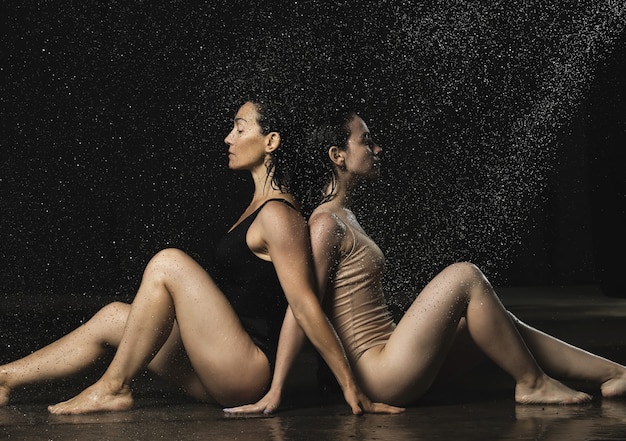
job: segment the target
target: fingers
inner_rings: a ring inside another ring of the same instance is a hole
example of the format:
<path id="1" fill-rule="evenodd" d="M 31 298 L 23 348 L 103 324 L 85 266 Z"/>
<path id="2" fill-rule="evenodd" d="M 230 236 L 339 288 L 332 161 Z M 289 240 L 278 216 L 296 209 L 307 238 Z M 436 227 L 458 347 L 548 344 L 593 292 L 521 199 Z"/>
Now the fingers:
<path id="1" fill-rule="evenodd" d="M 374 413 L 398 414 L 405 412 L 407 408 L 403 408 L 389 405 L 382 403 L 372 403 L 369 412 Z"/>
<path id="2" fill-rule="evenodd" d="M 360 415 L 364 412 L 363 411 L 360 406 L 356 405 L 351 405 L 353 415 Z"/>
<path id="3" fill-rule="evenodd" d="M 278 408 L 280 404 L 280 394 L 275 392 L 269 391 L 263 398 L 255 403 L 229 408 L 224 408 L 223 412 L 227 414 L 234 415 L 262 414 L 269 415 L 275 412 Z"/>
<path id="4" fill-rule="evenodd" d="M 383 403 L 374 403 L 370 401 L 368 397 L 359 391 L 358 390 L 356 396 L 349 393 L 345 395 L 345 399 L 351 407 L 354 415 L 360 415 L 363 413 L 373 413 L 396 414 L 403 413 L 406 409 L 404 408 L 393 406 Z"/>
<path id="5" fill-rule="evenodd" d="M 352 411 L 354 415 L 360 415 L 364 413 L 387 414 L 399 414 L 405 412 L 406 410 L 405 408 L 393 406 L 383 403 L 375 403 L 367 402 L 365 403 L 361 402 L 362 406 L 354 404 L 351 405 Z"/>
<path id="6" fill-rule="evenodd" d="M 256 406 L 246 405 L 245 406 L 241 406 L 230 408 L 226 408 L 222 409 L 224 413 L 234 414 L 243 413 L 251 413 L 256 412 Z"/>
<path id="7" fill-rule="evenodd" d="M 258 414 L 262 413 L 268 415 L 274 413 L 276 409 L 276 406 L 269 404 L 260 404 L 256 403 L 258 404 L 253 404 L 240 406 L 231 408 L 226 408 L 222 409 L 224 413 L 231 414 L 241 414 L 239 415 L 248 414 Z"/>
<path id="8" fill-rule="evenodd" d="M 246 414 L 261 413 L 265 411 L 266 407 L 263 405 L 254 404 L 256 405 L 247 405 L 229 408 L 222 409 L 224 413 L 233 414 Z"/>
<path id="9" fill-rule="evenodd" d="M 348 401 L 354 415 L 361 415 L 365 413 L 392 414 L 399 414 L 405 412 L 405 408 L 393 406 L 383 403 L 373 403 L 365 397 L 361 397 L 361 399 L 354 398 Z M 223 409 L 224 413 L 232 415 L 238 415 L 261 414 L 270 415 L 274 413 L 277 407 L 274 403 L 263 401 L 257 403 Z"/>

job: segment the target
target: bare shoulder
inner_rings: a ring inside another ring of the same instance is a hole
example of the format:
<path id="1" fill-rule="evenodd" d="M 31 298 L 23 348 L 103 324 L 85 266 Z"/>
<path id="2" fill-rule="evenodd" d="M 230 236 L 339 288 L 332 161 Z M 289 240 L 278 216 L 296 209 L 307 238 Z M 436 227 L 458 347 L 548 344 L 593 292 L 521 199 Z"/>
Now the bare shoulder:
<path id="1" fill-rule="evenodd" d="M 341 240 L 345 234 L 346 226 L 344 222 L 337 213 L 331 210 L 320 210 L 318 209 L 313 212 L 309 220 L 310 233 L 313 240 L 319 239 L 328 242 L 336 240 Z"/>
<path id="2" fill-rule="evenodd" d="M 281 235 L 295 233 L 300 233 L 306 230 L 307 226 L 303 217 L 297 209 L 287 203 L 277 200 L 273 200 L 266 203 L 257 216 L 258 223 L 268 233 L 272 235 L 276 234 Z"/>
<path id="3" fill-rule="evenodd" d="M 292 221 L 297 220 L 298 222 L 305 221 L 298 209 L 282 200 L 271 200 L 267 201 L 257 216 L 261 218 L 279 221 L 283 220 L 286 221 Z"/>

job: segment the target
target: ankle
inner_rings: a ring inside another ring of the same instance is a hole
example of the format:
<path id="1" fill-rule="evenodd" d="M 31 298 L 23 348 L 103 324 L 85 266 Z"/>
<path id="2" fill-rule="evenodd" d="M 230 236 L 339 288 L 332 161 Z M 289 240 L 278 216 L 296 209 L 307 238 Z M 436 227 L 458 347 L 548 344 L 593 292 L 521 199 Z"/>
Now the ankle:
<path id="1" fill-rule="evenodd" d="M 539 389 L 547 382 L 548 378 L 545 373 L 542 372 L 534 375 L 527 375 L 518 380 L 517 383 L 519 385 L 529 389 L 535 389 L 533 390 Z"/>
<path id="2" fill-rule="evenodd" d="M 99 383 L 101 388 L 112 394 L 122 394 L 130 392 L 130 388 L 129 384 L 122 379 L 113 378 L 109 377 L 105 375 L 96 382 Z"/>

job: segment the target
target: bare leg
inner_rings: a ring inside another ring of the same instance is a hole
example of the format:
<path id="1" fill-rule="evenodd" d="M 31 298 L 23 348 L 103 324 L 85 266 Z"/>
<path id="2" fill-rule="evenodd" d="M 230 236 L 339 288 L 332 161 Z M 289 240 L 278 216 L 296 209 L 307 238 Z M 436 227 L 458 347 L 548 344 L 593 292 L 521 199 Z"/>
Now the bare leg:
<path id="1" fill-rule="evenodd" d="M 482 365 L 487 358 L 483 352 L 476 345 L 468 331 L 464 316 L 459 322 L 453 342 L 438 372 L 434 381 L 435 383 L 444 384 L 452 380 L 456 380 L 461 376 L 474 368 Z"/>
<path id="2" fill-rule="evenodd" d="M 538 330 L 524 323 L 511 314 L 510 314 L 516 326 L 533 355 L 544 370 L 557 378 L 564 378 L 594 382 L 601 385 L 601 392 L 604 397 L 614 397 L 626 394 L 626 367 L 571 345 Z"/>
<path id="3" fill-rule="evenodd" d="M 25 357 L 0 367 L 0 405 L 7 405 L 10 392 L 15 389 L 29 384 L 65 378 L 81 371 L 93 363 L 105 353 L 107 346 L 116 344 L 120 340 L 124 328 L 128 305 L 116 302 L 106 306 L 98 312 L 86 323 L 60 339 Z"/>
<path id="4" fill-rule="evenodd" d="M 547 374 L 556 378 L 585 381 L 600 384 L 603 397 L 614 397 L 626 395 L 626 367 L 617 363 L 574 346 L 545 333 L 523 322 L 509 312 L 512 319 L 529 350 L 539 365 Z M 437 380 L 445 380 L 456 377 L 461 373 L 476 365 L 480 360 L 482 354 L 470 336 L 465 325 L 465 320 L 461 319 L 454 342 L 437 376 Z"/>
<path id="5" fill-rule="evenodd" d="M 66 378 L 82 371 L 91 365 L 111 348 L 117 347 L 121 340 L 130 309 L 130 305 L 114 301 L 100 310 L 86 323 L 60 339 L 25 357 L 0 367 L 0 407 L 7 405 L 11 391 L 27 385 Z M 178 330 L 176 325 L 167 342 L 147 368 L 186 391 L 192 396 L 199 399 L 207 399 L 206 393 L 186 358 Z"/>
<path id="6" fill-rule="evenodd" d="M 201 401 L 213 401 L 192 366 L 181 339 L 177 323 L 175 323 L 172 333 L 168 339 L 148 365 L 148 370 L 155 374 L 169 384 L 178 388 L 189 396 Z"/>
<path id="7" fill-rule="evenodd" d="M 179 327 L 181 339 L 192 365 L 209 395 L 224 405 L 236 405 L 258 399 L 266 388 L 270 377 L 269 365 L 265 356 L 254 344 L 242 327 L 231 306 L 206 272 L 192 259 L 181 251 L 170 249 L 158 253 L 150 262 L 145 270 L 142 282 L 131 308 L 120 345 L 111 363 L 101 378 L 94 384 L 72 399 L 49 407 L 50 412 L 57 414 L 70 414 L 129 409 L 132 405 L 132 396 L 129 385 L 132 378 L 151 361 L 172 331 L 175 317 Z"/>
<path id="8" fill-rule="evenodd" d="M 428 389 L 436 376 L 455 338 L 460 320 L 465 317 L 468 332 L 479 349 L 515 379 L 516 383 L 515 398 L 518 403 L 577 403 L 590 400 L 591 396 L 573 390 L 546 375 L 536 362 L 490 284 L 475 265 L 467 263 L 458 263 L 449 266 L 432 280 L 419 295 L 400 322 L 386 345 L 371 349 L 365 353 L 357 363 L 357 370 L 367 391 L 373 399 L 401 405 L 416 399 Z"/>

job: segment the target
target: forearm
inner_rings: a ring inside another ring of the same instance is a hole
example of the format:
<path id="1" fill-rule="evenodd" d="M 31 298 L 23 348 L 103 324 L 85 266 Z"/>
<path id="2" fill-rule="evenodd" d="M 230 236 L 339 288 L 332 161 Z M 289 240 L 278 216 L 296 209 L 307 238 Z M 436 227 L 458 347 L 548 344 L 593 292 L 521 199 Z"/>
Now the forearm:
<path id="1" fill-rule="evenodd" d="M 315 302 L 315 304 L 309 304 L 305 306 L 300 306 L 297 310 L 293 310 L 294 315 L 298 323 L 315 348 L 326 362 L 336 378 L 343 390 L 356 388 L 356 382 L 339 338 L 334 330 L 327 317 L 323 312 L 319 303 Z"/>
<path id="2" fill-rule="evenodd" d="M 288 308 L 285 317 L 281 331 L 278 344 L 275 368 L 270 389 L 281 394 L 290 371 L 298 356 L 306 340 L 306 336 L 301 328 L 298 324 L 290 308 Z"/>

